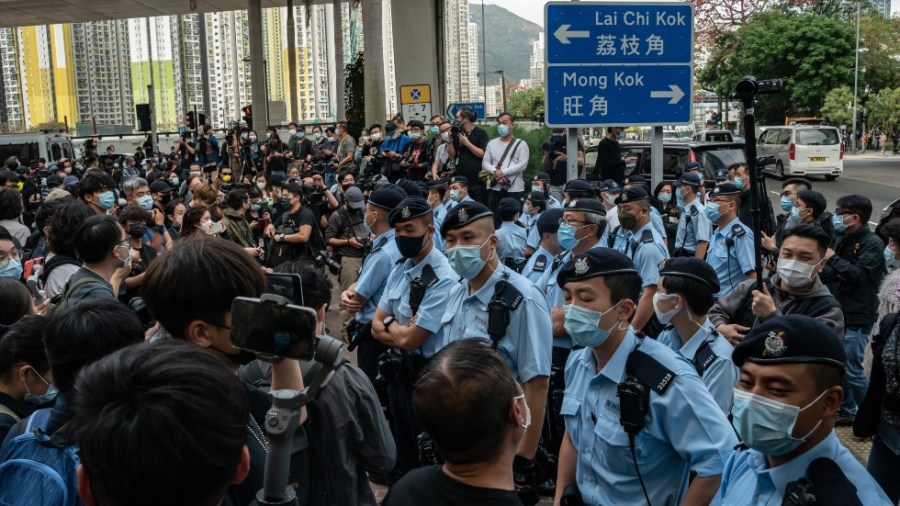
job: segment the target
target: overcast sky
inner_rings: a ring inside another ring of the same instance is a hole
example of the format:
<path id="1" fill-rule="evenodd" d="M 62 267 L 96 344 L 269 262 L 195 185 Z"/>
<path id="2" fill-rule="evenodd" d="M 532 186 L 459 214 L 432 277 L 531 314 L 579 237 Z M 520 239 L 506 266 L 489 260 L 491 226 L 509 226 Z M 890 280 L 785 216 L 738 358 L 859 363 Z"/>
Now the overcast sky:
<path id="1" fill-rule="evenodd" d="M 487 4 L 493 4 L 498 5 L 517 14 L 522 17 L 543 27 L 544 5 L 548 1 L 544 0 L 483 0 Z M 891 12 L 900 12 L 900 0 L 891 0 L 892 4 Z M 479 4 L 480 0 L 471 0 L 475 5 Z M 475 9 L 475 15 L 480 14 Z"/>

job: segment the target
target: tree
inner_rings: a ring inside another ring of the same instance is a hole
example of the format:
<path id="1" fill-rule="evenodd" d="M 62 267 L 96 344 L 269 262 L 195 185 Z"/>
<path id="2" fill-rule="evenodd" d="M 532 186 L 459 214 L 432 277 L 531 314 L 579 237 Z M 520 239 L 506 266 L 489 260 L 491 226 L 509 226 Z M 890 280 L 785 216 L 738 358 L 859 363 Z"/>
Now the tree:
<path id="1" fill-rule="evenodd" d="M 759 79 L 784 78 L 785 89 L 782 93 L 758 96 L 757 116 L 760 122 L 779 123 L 793 111 L 807 110 L 809 114 L 818 112 L 823 105 L 828 90 L 852 81 L 854 60 L 853 56 L 855 37 L 854 27 L 834 18 L 805 14 L 774 12 L 756 13 L 752 20 L 732 34 L 720 36 L 708 62 L 697 75 L 701 85 L 714 90 L 721 96 L 726 96 L 743 76 L 754 75 Z"/>
<path id="2" fill-rule="evenodd" d="M 359 53 L 357 57 L 356 61 L 348 63 L 344 71 L 344 79 L 345 81 L 344 92 L 346 115 L 346 120 L 348 124 L 348 129 L 351 135 L 358 136 L 361 129 L 368 126 L 365 116 L 365 80 L 364 76 L 365 72 L 364 57 L 364 53 Z"/>
<path id="3" fill-rule="evenodd" d="M 842 86 L 831 90 L 826 94 L 823 106 L 820 113 L 834 125 L 848 125 L 852 124 L 852 109 L 853 97 L 851 88 L 847 86 Z"/>
<path id="4" fill-rule="evenodd" d="M 699 48 L 703 48 L 723 34 L 731 33 L 736 29 L 747 24 L 755 14 L 767 11 L 778 5 L 781 0 L 732 0 L 724 2 L 720 0 L 689 0 L 694 6 L 695 32 L 695 41 Z"/>
<path id="5" fill-rule="evenodd" d="M 517 91 L 510 93 L 507 99 L 508 110 L 514 117 L 531 119 L 544 109 L 544 87 L 537 87 L 526 90 Z"/>
<path id="6" fill-rule="evenodd" d="M 893 89 L 885 88 L 870 98 L 866 105 L 866 107 L 869 112 L 869 128 L 878 127 L 887 132 L 896 131 L 900 124 L 900 87 Z"/>
<path id="7" fill-rule="evenodd" d="M 867 93 L 873 93 L 884 88 L 893 88 L 900 87 L 900 75 L 897 58 L 900 53 L 900 18 L 886 19 L 878 14 L 869 14 L 862 18 L 860 24 L 860 84 Z"/>

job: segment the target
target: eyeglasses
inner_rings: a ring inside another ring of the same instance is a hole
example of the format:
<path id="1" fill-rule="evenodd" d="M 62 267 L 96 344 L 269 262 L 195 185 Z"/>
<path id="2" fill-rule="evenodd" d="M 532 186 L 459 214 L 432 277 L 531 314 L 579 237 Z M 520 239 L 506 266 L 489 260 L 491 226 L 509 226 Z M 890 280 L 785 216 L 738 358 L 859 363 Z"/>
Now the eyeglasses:
<path id="1" fill-rule="evenodd" d="M 581 220 L 577 220 L 570 218 L 564 218 L 559 220 L 559 224 L 562 225 L 572 225 L 576 223 L 586 224 L 585 225 L 589 224 L 588 222 Z"/>
<path id="2" fill-rule="evenodd" d="M 22 258 L 23 251 L 16 249 L 14 249 L 5 254 L 0 253 L 0 262 L 5 262 L 8 260 L 17 260 Z"/>

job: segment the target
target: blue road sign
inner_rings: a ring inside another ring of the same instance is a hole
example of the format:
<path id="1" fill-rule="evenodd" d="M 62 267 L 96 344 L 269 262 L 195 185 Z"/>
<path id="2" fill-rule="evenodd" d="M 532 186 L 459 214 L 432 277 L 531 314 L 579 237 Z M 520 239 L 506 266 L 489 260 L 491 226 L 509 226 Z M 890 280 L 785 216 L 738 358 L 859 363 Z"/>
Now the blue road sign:
<path id="1" fill-rule="evenodd" d="M 465 108 L 472 109 L 477 115 L 480 120 L 486 117 L 486 110 L 484 102 L 469 102 L 467 103 L 450 103 L 445 111 L 449 121 L 452 122 L 455 120 L 456 114 L 459 110 Z"/>
<path id="2" fill-rule="evenodd" d="M 547 125 L 560 127 L 642 125 L 670 125 L 691 122 L 693 42 L 693 7 L 683 2 L 600 3 L 578 2 L 551 2 L 545 6 L 546 52 L 545 112 Z"/>
<path id="3" fill-rule="evenodd" d="M 547 4 L 545 15 L 547 64 L 601 64 L 690 63 L 692 59 L 693 22 L 692 5 L 685 3 L 644 3 L 634 4 L 567 2 Z"/>
<path id="4" fill-rule="evenodd" d="M 660 66 L 590 66 L 562 65 L 552 66 L 547 69 L 545 123 L 555 126 L 585 126 L 670 125 L 691 122 L 691 64 Z"/>

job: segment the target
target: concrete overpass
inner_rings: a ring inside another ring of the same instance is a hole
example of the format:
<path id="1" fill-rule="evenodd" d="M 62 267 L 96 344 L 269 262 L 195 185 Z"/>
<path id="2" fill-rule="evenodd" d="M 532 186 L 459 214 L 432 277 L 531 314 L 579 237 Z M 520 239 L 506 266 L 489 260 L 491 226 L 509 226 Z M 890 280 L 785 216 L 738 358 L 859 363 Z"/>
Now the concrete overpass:
<path id="1" fill-rule="evenodd" d="M 89 0 L 0 0 L 0 26 L 7 27 L 110 20 L 236 10 L 248 10 L 251 69 L 260 69 L 251 73 L 252 100 L 254 116 L 266 117 L 265 73 L 263 69 L 262 18 L 261 9 L 305 4 L 305 0 Z M 443 15 L 443 2 L 439 0 L 392 0 L 391 20 L 394 38 L 394 70 L 397 84 L 429 84 L 431 88 L 431 108 L 436 114 L 443 110 L 445 93 L 444 84 L 444 52 L 443 35 L 439 29 Z M 384 65 L 382 30 L 365 27 L 382 27 L 382 0 L 361 0 L 366 69 L 382 69 Z M 380 72 L 367 71 L 365 75 L 366 123 L 383 122 L 388 113 L 385 106 L 385 95 L 399 90 L 386 90 Z M 293 37 L 288 37 L 289 66 L 291 78 L 290 94 L 295 93 L 296 65 L 293 48 Z M 343 86 L 337 83 L 337 119 L 345 119 Z M 340 6 L 340 0 L 311 0 L 316 5 L 330 4 Z M 335 21 L 335 30 L 343 29 L 339 16 Z M 336 44 L 342 44 L 342 38 L 336 30 Z M 296 109 L 289 113 L 295 121 L 298 117 Z M 342 54 L 339 47 L 327 49 Z M 289 22 L 293 23 L 292 8 Z"/>

